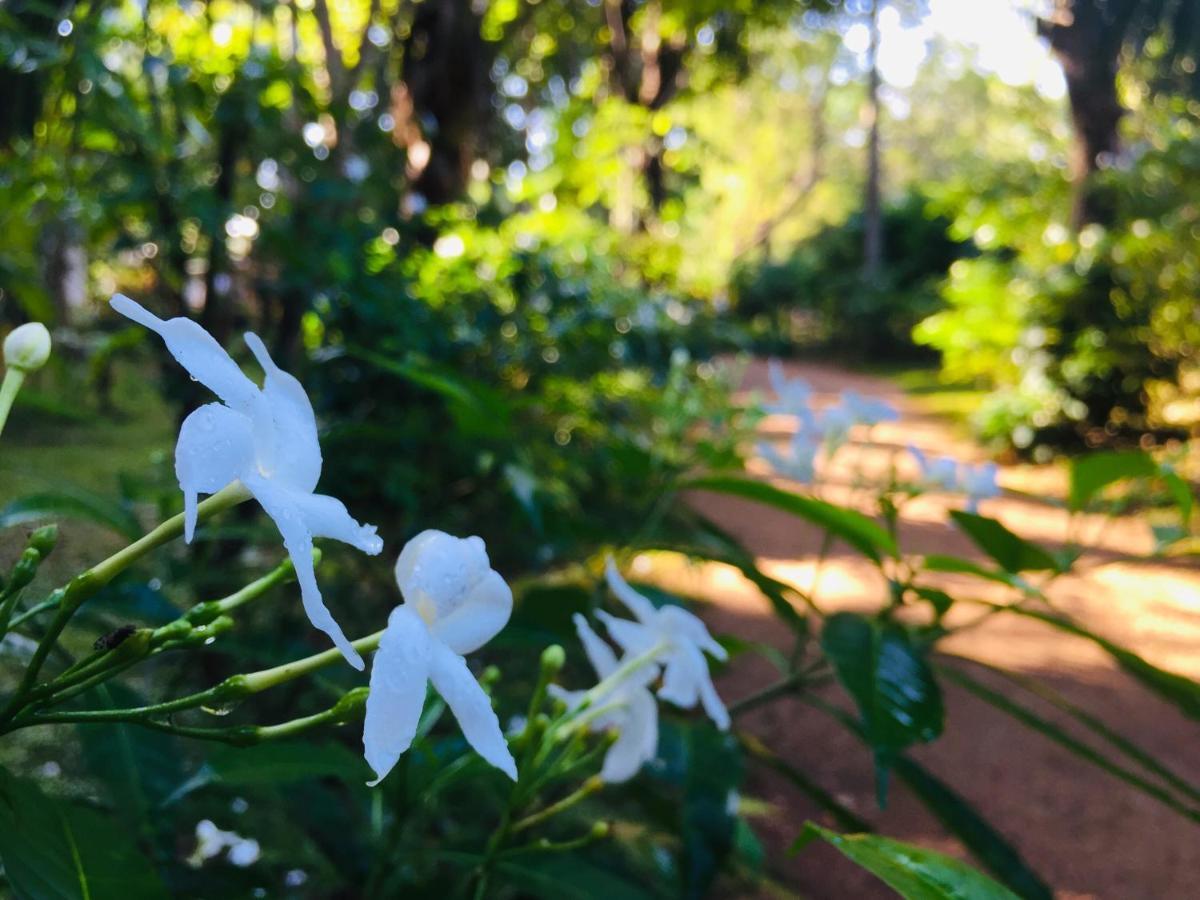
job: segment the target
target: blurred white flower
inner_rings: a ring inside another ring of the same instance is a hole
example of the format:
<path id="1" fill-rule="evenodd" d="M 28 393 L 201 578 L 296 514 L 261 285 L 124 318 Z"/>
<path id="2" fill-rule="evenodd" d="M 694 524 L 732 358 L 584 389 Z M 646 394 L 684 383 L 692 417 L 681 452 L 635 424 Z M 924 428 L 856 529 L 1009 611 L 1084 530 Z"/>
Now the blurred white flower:
<path id="1" fill-rule="evenodd" d="M 959 485 L 958 464 L 953 458 L 941 456 L 935 457 L 927 457 L 916 447 L 911 445 L 907 448 L 915 460 L 920 470 L 920 481 L 924 484 L 939 487 L 947 491 L 956 491 Z"/>
<path id="2" fill-rule="evenodd" d="M 825 446 L 828 456 L 832 457 L 849 439 L 851 429 L 857 422 L 852 410 L 842 403 L 824 409 L 816 419 L 816 430 Z"/>
<path id="3" fill-rule="evenodd" d="M 804 378 L 787 379 L 782 366 L 778 360 L 771 360 L 768 366 L 768 374 L 771 386 L 776 395 L 776 401 L 763 407 L 769 412 L 800 417 L 811 416 L 810 406 L 813 392 L 810 384 Z"/>
<path id="4" fill-rule="evenodd" d="M 192 867 L 197 867 L 225 852 L 228 860 L 232 865 L 243 868 L 253 865 L 261 857 L 261 848 L 257 840 L 243 837 L 235 832 L 221 830 L 210 820 L 205 819 L 197 823 L 195 829 L 196 847 L 188 861 Z"/>
<path id="5" fill-rule="evenodd" d="M 656 756 L 658 741 L 658 706 L 647 686 L 658 677 L 658 665 L 651 663 L 615 683 L 592 698 L 592 708 L 605 710 L 589 722 L 591 731 L 604 731 L 613 727 L 619 736 L 606 753 L 600 777 L 607 783 L 621 783 L 633 777 L 645 763 Z M 589 626 L 585 618 L 577 612 L 572 619 L 589 661 L 601 680 L 601 684 L 618 670 L 619 664 L 613 651 Z M 565 702 L 570 709 L 577 708 L 589 691 L 566 691 L 556 685 L 550 685 L 551 693 Z"/>
<path id="6" fill-rule="evenodd" d="M 51 350 L 51 337 L 45 326 L 37 322 L 31 322 L 14 328 L 3 341 L 3 359 L 6 367 L 27 373 L 41 368 L 48 360 Z"/>
<path id="7" fill-rule="evenodd" d="M 512 593 L 502 577 L 491 568 L 484 544 L 479 537 L 457 538 L 440 531 L 427 529 L 404 546 L 394 570 L 404 602 L 393 610 L 373 662 L 364 728 L 365 757 L 377 776 L 372 785 L 384 779 L 414 738 L 425 699 L 427 682 L 431 682 L 456 718 L 468 742 L 487 761 L 516 780 L 516 767 L 489 699 L 469 669 L 463 655 L 481 647 L 504 627 L 512 611 Z"/>
<path id="8" fill-rule="evenodd" d="M 962 464 L 960 471 L 960 487 L 967 495 L 967 512 L 977 512 L 980 500 L 1001 496 L 1001 491 L 997 482 L 998 469 L 995 463 L 990 462 L 974 465 Z"/>
<path id="9" fill-rule="evenodd" d="M 239 838 L 230 845 L 227 855 L 229 862 L 238 867 L 245 868 L 256 862 L 261 857 L 261 849 L 258 840 Z"/>
<path id="10" fill-rule="evenodd" d="M 845 390 L 841 396 L 841 405 L 844 409 L 847 417 L 855 424 L 871 426 L 887 421 L 896 421 L 899 417 L 898 411 L 891 404 L 874 397 L 866 397 L 852 390 Z"/>
<path id="11" fill-rule="evenodd" d="M 327 634 L 352 666 L 361 670 L 365 665 L 325 606 L 316 580 L 312 557 L 313 537 L 327 537 L 347 543 L 369 554 L 378 554 L 383 546 L 374 526 L 360 525 L 336 498 L 314 493 L 323 466 L 315 417 L 304 389 L 296 379 L 275 366 L 260 338 L 249 332 L 243 338 L 265 373 L 263 388 L 258 388 L 207 331 L 189 318 L 160 319 L 129 298 L 118 294 L 110 302 L 115 311 L 156 332 L 186 371 L 224 401 L 201 406 L 184 419 L 176 445 L 175 470 L 184 495 L 185 539 L 190 542 L 195 529 L 199 493 L 213 494 L 239 479 L 278 526 L 299 581 L 304 608 L 313 625 Z"/>
<path id="12" fill-rule="evenodd" d="M 802 430 L 795 433 L 789 442 L 786 454 L 782 453 L 769 443 L 761 442 L 758 446 L 758 452 L 768 463 L 776 474 L 800 483 L 811 483 L 815 476 L 815 461 L 821 445 L 812 433 Z"/>
<path id="13" fill-rule="evenodd" d="M 606 578 L 612 593 L 636 616 L 637 622 L 619 619 L 601 611 L 597 614 L 606 625 L 611 636 L 627 654 L 645 654 L 661 648 L 655 657 L 664 667 L 662 686 L 658 690 L 659 697 L 683 708 L 692 708 L 699 702 L 706 713 L 721 730 L 729 729 L 729 716 L 713 685 L 704 652 L 722 661 L 728 658 L 725 649 L 714 640 L 701 620 L 689 612 L 677 606 L 654 607 L 648 599 L 636 591 L 624 580 L 611 557 L 606 564 Z"/>

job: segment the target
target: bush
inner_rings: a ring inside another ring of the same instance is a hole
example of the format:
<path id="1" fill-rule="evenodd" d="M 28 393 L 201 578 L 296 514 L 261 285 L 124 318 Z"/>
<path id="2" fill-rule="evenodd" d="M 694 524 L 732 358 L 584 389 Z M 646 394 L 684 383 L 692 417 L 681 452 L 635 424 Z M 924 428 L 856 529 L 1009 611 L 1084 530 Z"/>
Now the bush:
<path id="1" fill-rule="evenodd" d="M 948 236 L 949 219 L 927 213 L 927 199 L 914 193 L 887 207 L 884 213 L 884 267 L 875 285 L 863 281 L 863 217 L 859 213 L 840 226 L 827 228 L 799 246 L 782 262 L 766 261 L 739 269 L 734 279 L 737 310 L 744 318 L 773 317 L 777 325 L 798 311 L 807 315 L 801 342 L 830 346 L 856 355 L 897 358 L 921 353 L 911 336 L 913 326 L 939 307 L 938 284 L 949 266 L 964 253 L 966 245 Z M 787 335 L 792 329 L 783 324 L 779 331 Z"/>

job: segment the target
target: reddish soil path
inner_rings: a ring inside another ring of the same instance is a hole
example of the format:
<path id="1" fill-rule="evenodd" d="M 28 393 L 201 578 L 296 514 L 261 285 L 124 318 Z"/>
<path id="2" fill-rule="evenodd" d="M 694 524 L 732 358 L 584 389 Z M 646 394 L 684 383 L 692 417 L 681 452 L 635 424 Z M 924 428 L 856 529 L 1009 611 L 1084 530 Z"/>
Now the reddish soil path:
<path id="1" fill-rule="evenodd" d="M 947 725 L 943 738 L 912 753 L 979 808 L 1064 898 L 1188 898 L 1200 896 L 1200 827 L 960 690 L 946 687 Z M 1082 560 L 1081 573 L 1060 579 L 1049 590 L 1057 606 L 1160 666 L 1200 678 L 1200 573 L 1192 566 L 1128 558 L 1152 548 L 1146 522 L 1122 519 L 1105 527 L 1096 519 L 1083 522 L 1084 534 L 1100 536 L 1097 549 Z M 1089 643 L 1018 616 L 997 616 L 943 644 L 943 649 L 1038 678 L 1144 746 L 1193 782 L 1200 784 L 1200 728 L 1119 671 L 1108 657 Z M 871 760 L 861 745 L 818 711 L 793 699 L 745 715 L 742 721 L 761 740 L 887 834 L 959 856 L 966 853 L 899 783 L 885 812 L 874 806 Z M 877 471 L 891 463 L 911 465 L 902 449 L 909 444 L 962 459 L 981 459 L 981 452 L 886 381 L 815 364 L 794 364 L 788 374 L 804 376 L 818 389 L 817 405 L 846 387 L 887 399 L 902 410 L 901 421 L 874 429 L 868 441 L 844 449 L 819 490 L 828 500 L 855 502 L 854 473 Z M 785 893 L 817 898 L 890 898 L 891 892 L 822 846 L 789 858 L 784 851 L 806 818 L 833 824 L 808 798 L 777 778 L 759 773 L 750 777 L 745 795 L 767 801 L 770 811 L 754 821 L 774 860 L 772 873 Z M 811 587 L 820 535 L 785 515 L 729 498 L 701 493 L 691 502 L 745 542 L 769 574 L 802 587 Z M 712 600 L 704 614 L 715 630 L 781 646 L 781 631 L 761 597 L 730 569 L 663 564 L 653 567 L 664 582 Z M 1063 494 L 1066 480 L 1058 467 L 1002 467 L 1003 497 L 982 502 L 981 510 L 1025 536 L 1050 544 L 1063 542 L 1067 526 L 1065 514 L 1032 498 Z M 880 576 L 845 547 L 836 546 L 820 573 L 819 600 L 825 609 L 876 609 L 882 602 Z M 924 496 L 904 510 L 900 538 L 905 553 L 940 552 L 977 556 L 962 535 L 947 525 L 946 509 L 961 506 L 962 498 Z M 776 677 L 765 661 L 743 657 L 733 663 L 718 687 L 729 701 L 748 695 Z M 1053 708 L 981 669 L 979 679 L 1020 700 L 1081 738 L 1087 735 Z M 963 596 L 1001 597 L 972 579 L 947 580 L 947 586 Z M 768 391 L 765 365 L 754 363 L 743 380 L 746 390 Z M 765 438 L 784 441 L 789 422 L 772 416 L 762 424 Z M 951 623 L 973 620 L 979 612 L 956 607 Z"/>

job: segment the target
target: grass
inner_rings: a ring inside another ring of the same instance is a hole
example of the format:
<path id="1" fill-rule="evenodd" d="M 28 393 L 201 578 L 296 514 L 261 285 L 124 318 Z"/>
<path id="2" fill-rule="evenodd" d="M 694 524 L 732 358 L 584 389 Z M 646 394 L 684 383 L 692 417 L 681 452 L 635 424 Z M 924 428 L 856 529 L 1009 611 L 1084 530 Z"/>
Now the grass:
<path id="1" fill-rule="evenodd" d="M 120 496 L 121 476 L 160 470 L 173 444 L 175 425 L 170 410 L 161 399 L 154 371 L 150 366 L 118 365 L 112 391 L 112 410 L 103 411 L 97 398 L 88 388 L 68 379 L 62 372 L 44 371 L 27 386 L 0 438 L 0 510 L 28 495 L 83 491 L 115 502 Z M 59 547 L 46 563 L 31 590 L 53 584 L 123 543 L 109 530 L 87 522 L 61 519 Z M 0 529 L 0 566 L 8 566 L 23 549 L 29 526 L 19 525 Z"/>

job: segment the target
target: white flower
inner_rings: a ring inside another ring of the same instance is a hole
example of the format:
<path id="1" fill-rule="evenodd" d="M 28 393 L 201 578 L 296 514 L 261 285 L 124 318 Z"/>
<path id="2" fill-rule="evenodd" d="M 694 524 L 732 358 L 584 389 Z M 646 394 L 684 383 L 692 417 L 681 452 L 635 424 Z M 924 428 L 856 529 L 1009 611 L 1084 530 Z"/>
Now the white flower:
<path id="1" fill-rule="evenodd" d="M 787 379 L 782 366 L 778 360 L 771 360 L 768 366 L 769 380 L 777 398 L 775 402 L 764 407 L 767 411 L 804 418 L 806 414 L 811 417 L 810 404 L 813 392 L 810 384 L 803 378 Z"/>
<path id="2" fill-rule="evenodd" d="M 841 405 L 845 409 L 847 417 L 855 424 L 871 426 L 887 421 L 896 421 L 899 417 L 898 411 L 891 405 L 877 398 L 871 397 L 865 397 L 852 390 L 845 390 L 841 397 Z"/>
<path id="3" fill-rule="evenodd" d="M 483 541 L 479 537 L 458 538 L 436 530 L 425 530 L 404 546 L 394 570 L 404 602 L 393 610 L 372 666 L 364 729 L 365 756 L 377 776 L 374 785 L 385 777 L 414 739 L 424 702 L 427 682 L 431 682 L 455 716 L 468 742 L 484 759 L 516 780 L 516 767 L 489 699 L 469 669 L 463 655 L 481 647 L 504 627 L 512 611 L 512 593 L 502 577 L 491 568 Z"/>
<path id="4" fill-rule="evenodd" d="M 235 866 L 242 868 L 248 867 L 258 861 L 261 855 L 261 847 L 256 839 L 239 838 L 230 845 L 227 855 L 229 862 Z"/>
<path id="5" fill-rule="evenodd" d="M 725 649 L 715 641 L 699 618 L 676 605 L 656 609 L 648 599 L 637 592 L 625 581 L 610 557 L 606 567 L 606 578 L 611 591 L 636 616 L 636 622 L 616 618 L 603 612 L 596 613 L 605 623 L 611 635 L 627 654 L 645 654 L 661 648 L 654 657 L 664 666 L 663 683 L 658 692 L 659 697 L 683 708 L 692 708 L 699 702 L 706 713 L 721 730 L 729 729 L 729 716 L 713 685 L 704 653 L 708 653 L 722 661 L 728 658 Z"/>
<path id="6" fill-rule="evenodd" d="M 998 468 L 992 461 L 976 465 L 962 465 L 960 472 L 960 485 L 962 489 L 968 496 L 967 511 L 973 513 L 977 511 L 980 500 L 1000 496 L 1001 492 L 997 482 Z"/>
<path id="7" fill-rule="evenodd" d="M 243 837 L 235 832 L 221 830 L 209 819 L 199 821 L 195 827 L 196 847 L 188 861 L 194 867 L 198 867 L 206 861 L 214 858 L 225 852 L 229 862 L 235 866 L 245 868 L 255 863 L 261 857 L 261 848 L 257 840 Z"/>
<path id="8" fill-rule="evenodd" d="M 842 403 L 826 408 L 816 420 L 816 429 L 827 449 L 827 453 L 831 457 L 848 441 L 851 429 L 857 422 L 852 410 Z"/>
<path id="9" fill-rule="evenodd" d="M 647 687 L 658 675 L 658 666 L 652 662 L 593 697 L 592 708 L 612 707 L 595 717 L 588 725 L 593 732 L 615 728 L 619 736 L 606 753 L 600 775 L 605 782 L 614 784 L 627 781 L 635 775 L 645 763 L 656 756 L 658 741 L 658 716 L 657 703 Z M 572 617 L 590 663 L 603 683 L 620 667 L 612 650 L 589 626 L 585 618 L 577 613 Z M 588 691 L 567 691 L 551 684 L 550 693 L 560 698 L 572 709 L 577 708 Z"/>
<path id="10" fill-rule="evenodd" d="M 941 456 L 935 457 L 927 457 L 916 447 L 911 445 L 907 448 L 918 464 L 921 482 L 938 487 L 948 491 L 956 491 L 959 485 L 958 464 L 953 458 Z"/>
<path id="11" fill-rule="evenodd" d="M 122 294 L 109 301 L 116 311 L 156 332 L 186 371 L 224 401 L 200 406 L 183 421 L 176 447 L 175 469 L 184 497 L 186 541 L 191 541 L 196 523 L 198 495 L 214 493 L 239 479 L 277 525 L 296 572 L 305 611 L 314 626 L 327 634 L 352 666 L 363 670 L 364 664 L 322 601 L 312 561 L 313 537 L 334 538 L 375 556 L 383 548 L 374 526 L 359 525 L 336 498 L 314 493 L 321 471 L 322 460 L 313 410 L 300 382 L 274 365 L 261 339 L 249 332 L 243 337 L 266 375 L 261 389 L 248 378 L 216 340 L 197 323 L 184 317 L 162 320 Z"/>
<path id="12" fill-rule="evenodd" d="M 3 356 L 6 367 L 27 373 L 41 368 L 48 360 L 51 350 L 51 336 L 42 323 L 32 322 L 20 326 L 12 330 L 3 342 Z"/>
<path id="13" fill-rule="evenodd" d="M 787 455 L 779 452 L 772 444 L 761 442 L 758 446 L 759 455 L 763 456 L 776 474 L 800 483 L 809 483 L 814 479 L 816 458 L 821 446 L 811 433 L 804 431 L 797 431 L 789 442 Z"/>

